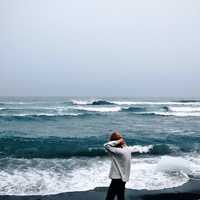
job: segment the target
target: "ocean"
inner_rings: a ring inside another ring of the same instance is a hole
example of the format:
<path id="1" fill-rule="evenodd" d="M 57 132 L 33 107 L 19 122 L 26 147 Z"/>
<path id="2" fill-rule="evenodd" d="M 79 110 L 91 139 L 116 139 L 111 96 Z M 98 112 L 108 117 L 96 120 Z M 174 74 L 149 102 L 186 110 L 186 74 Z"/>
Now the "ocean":
<path id="1" fill-rule="evenodd" d="M 188 99 L 145 99 L 123 98 L 98 98 L 60 97 L 0 97 L 0 195 L 38 195 L 53 194 L 72 191 L 82 191 L 92 189 L 96 187 L 109 186 L 110 182 L 108 175 L 110 167 L 110 160 L 102 145 L 108 140 L 111 133 L 116 130 L 120 131 L 125 138 L 128 145 L 146 146 L 148 152 L 144 153 L 134 153 L 132 156 L 132 163 L 130 180 L 126 185 L 127 188 L 136 189 L 146 189 L 150 190 L 174 187 L 184 184 L 192 177 L 198 177 L 200 173 L 200 100 Z"/>

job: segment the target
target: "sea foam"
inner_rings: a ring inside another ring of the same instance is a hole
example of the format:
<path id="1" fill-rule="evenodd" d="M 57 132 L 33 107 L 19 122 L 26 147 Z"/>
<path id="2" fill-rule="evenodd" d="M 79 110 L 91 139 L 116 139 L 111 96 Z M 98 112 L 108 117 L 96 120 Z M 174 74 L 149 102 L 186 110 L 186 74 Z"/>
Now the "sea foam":
<path id="1" fill-rule="evenodd" d="M 82 191 L 92 189 L 96 187 L 101 187 L 109 186 L 110 180 L 108 177 L 110 166 L 110 160 L 106 158 L 95 157 L 91 159 L 74 157 L 69 159 L 11 159 L 7 158 L 1 161 L 5 166 L 1 169 L 0 178 L 0 194 L 3 195 L 9 194 L 10 195 L 37 195 L 54 194 L 63 192 L 78 191 Z M 126 187 L 133 189 L 146 189 L 150 190 L 174 187 L 181 185 L 190 179 L 180 173 L 167 173 L 161 170 L 158 170 L 158 166 L 161 166 L 160 159 L 162 163 L 162 157 L 151 158 L 136 158 L 132 159 L 131 174 L 129 182 L 127 182 Z M 197 170 L 200 165 L 195 164 Z"/>

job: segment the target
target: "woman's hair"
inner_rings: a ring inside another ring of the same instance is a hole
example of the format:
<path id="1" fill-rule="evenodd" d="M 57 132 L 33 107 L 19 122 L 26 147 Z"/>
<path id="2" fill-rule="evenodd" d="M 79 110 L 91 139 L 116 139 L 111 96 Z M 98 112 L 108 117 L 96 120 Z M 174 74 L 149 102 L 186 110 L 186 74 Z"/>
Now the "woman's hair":
<path id="1" fill-rule="evenodd" d="M 118 140 L 122 138 L 123 138 L 121 134 L 118 132 L 113 132 L 110 137 L 110 141 L 113 141 Z M 121 146 L 123 145 L 119 144 L 115 147 L 123 147 Z"/>
<path id="2" fill-rule="evenodd" d="M 110 137 L 110 141 L 113 141 L 118 140 L 122 138 L 123 138 L 122 135 L 118 132 L 113 132 Z"/>

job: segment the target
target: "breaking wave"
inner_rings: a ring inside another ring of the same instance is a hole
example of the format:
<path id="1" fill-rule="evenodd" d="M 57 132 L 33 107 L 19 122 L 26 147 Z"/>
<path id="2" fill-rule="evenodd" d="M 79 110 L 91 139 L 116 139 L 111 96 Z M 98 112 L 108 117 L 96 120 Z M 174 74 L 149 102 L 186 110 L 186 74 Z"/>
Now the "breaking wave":
<path id="1" fill-rule="evenodd" d="M 185 103 L 200 103 L 200 100 L 181 100 L 178 102 Z"/>
<path id="2" fill-rule="evenodd" d="M 108 175 L 111 161 L 106 158 L 95 157 L 88 160 L 87 158 L 79 158 L 73 157 L 68 159 L 15 159 L 5 158 L 0 160 L 1 162 L 0 185 L 1 185 L 0 192 L 1 195 L 43 195 L 74 191 L 83 191 L 93 189 L 96 187 L 102 187 L 109 186 L 110 182 Z M 131 164 L 132 165 L 130 179 L 126 186 L 127 188 L 136 189 L 146 189 L 151 190 L 175 187 L 183 184 L 189 180 L 188 176 L 184 176 L 178 171 L 183 168 L 175 168 L 177 173 L 172 173 L 163 171 L 169 166 L 174 170 L 174 164 L 169 162 L 172 160 L 184 160 L 178 157 L 177 159 L 169 157 L 165 158 L 136 158 L 132 159 Z M 187 160 L 183 163 L 191 163 L 190 168 L 194 173 L 199 170 L 199 165 L 187 158 Z"/>
<path id="3" fill-rule="evenodd" d="M 117 112 L 121 111 L 122 108 L 120 107 L 114 106 L 116 107 L 94 107 L 90 106 L 90 107 L 79 106 L 77 107 L 72 108 L 74 109 L 82 111 L 97 112 Z"/>
<path id="4" fill-rule="evenodd" d="M 146 108 L 142 107 L 126 107 L 128 108 L 124 108 L 121 110 L 128 112 L 145 112 L 146 110 Z"/>
<path id="5" fill-rule="evenodd" d="M 13 137 L 2 137 L 0 140 L 0 156 L 3 157 L 11 156 L 17 158 L 65 158 L 73 156 L 86 156 L 90 157 L 99 156 L 103 156 L 107 155 L 103 147 L 103 143 L 106 141 L 99 138 L 94 137 L 84 138 L 60 138 L 56 137 L 42 138 L 35 138 Z M 137 145 L 138 152 L 145 153 L 151 153 L 151 149 L 149 145 L 146 146 L 145 151 L 141 151 L 144 147 Z M 152 153 L 155 154 L 155 152 Z"/>
<path id="6" fill-rule="evenodd" d="M 200 101 L 196 100 L 190 100 L 172 101 L 139 101 L 122 101 L 104 100 L 72 100 L 72 103 L 75 105 L 200 105 Z"/>
<path id="7" fill-rule="evenodd" d="M 28 113 L 20 113 L 18 114 L 0 114 L 0 120 L 10 121 L 17 120 L 27 121 L 42 120 L 52 120 L 64 118 L 73 117 L 81 117 L 88 116 L 88 113 L 59 113 L 61 114 L 55 113 L 38 113 L 34 114 Z"/>
<path id="8" fill-rule="evenodd" d="M 101 100 L 96 100 L 98 101 L 93 101 L 91 105 L 112 105 L 115 104 L 109 101 Z"/>
<path id="9" fill-rule="evenodd" d="M 103 144 L 105 143 L 106 139 L 105 137 L 92 137 L 78 138 L 72 137 L 68 138 L 52 137 L 33 138 L 12 136 L 7 136 L 7 138 L 5 133 L 0 139 L 0 157 L 7 157 L 9 156 L 17 158 L 65 158 L 73 156 L 86 156 L 90 157 L 101 156 L 105 156 L 106 154 Z M 153 155 L 163 155 L 176 154 L 181 152 L 185 152 L 198 151 L 199 146 L 195 145 L 192 147 L 181 141 L 186 138 L 180 138 L 178 144 L 176 138 L 168 138 L 168 144 L 163 144 L 163 141 L 154 140 L 150 141 L 152 145 L 142 142 L 138 142 L 137 139 L 132 139 L 128 138 L 127 143 L 131 146 L 135 146 L 139 150 L 134 154 L 139 155 L 142 153 Z M 191 138 L 185 140 L 198 143 L 200 140 L 200 138 Z"/>
<path id="10" fill-rule="evenodd" d="M 159 112 L 161 111 L 157 112 L 156 111 L 154 112 L 141 112 L 137 114 L 143 115 L 158 116 L 164 116 L 168 117 L 166 116 L 182 117 L 200 117 L 200 112 L 195 112 L 197 113 L 191 112 L 193 113 L 185 112 Z"/>
<path id="11" fill-rule="evenodd" d="M 177 112 L 200 112 L 200 107 L 178 107 L 168 106 L 167 109 L 168 111 Z"/>

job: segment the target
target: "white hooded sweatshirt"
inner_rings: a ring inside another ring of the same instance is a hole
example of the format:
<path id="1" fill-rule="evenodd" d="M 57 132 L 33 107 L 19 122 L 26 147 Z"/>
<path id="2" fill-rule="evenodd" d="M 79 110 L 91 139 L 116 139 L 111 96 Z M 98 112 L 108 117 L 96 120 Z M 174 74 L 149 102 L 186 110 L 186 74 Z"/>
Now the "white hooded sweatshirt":
<path id="1" fill-rule="evenodd" d="M 130 176 L 131 162 L 131 153 L 134 152 L 138 152 L 142 153 L 144 152 L 148 152 L 149 148 L 150 147 L 152 146 L 147 147 L 131 146 L 123 145 L 123 147 L 121 148 L 115 146 L 119 144 L 119 141 L 111 141 L 109 142 L 104 144 L 105 149 L 107 150 L 110 156 L 112 161 L 110 170 L 109 174 L 109 178 L 114 179 L 122 179 L 122 181 L 126 182 L 128 181 Z"/>

